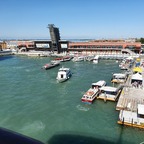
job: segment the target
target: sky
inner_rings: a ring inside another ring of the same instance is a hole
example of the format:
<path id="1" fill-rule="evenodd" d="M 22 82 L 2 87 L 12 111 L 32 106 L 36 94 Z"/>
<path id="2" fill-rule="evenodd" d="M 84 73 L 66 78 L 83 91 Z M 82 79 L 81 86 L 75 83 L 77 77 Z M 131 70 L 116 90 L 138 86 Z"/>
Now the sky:
<path id="1" fill-rule="evenodd" d="M 50 39 L 49 29 L 47 28 L 48 24 L 53 24 L 59 28 L 61 39 L 80 39 L 78 38 L 87 39 L 115 39 L 120 38 L 118 39 L 131 38 L 139 38 L 144 37 L 144 0 L 0 0 L 0 39 L 9 39 L 13 38 L 20 39 Z"/>

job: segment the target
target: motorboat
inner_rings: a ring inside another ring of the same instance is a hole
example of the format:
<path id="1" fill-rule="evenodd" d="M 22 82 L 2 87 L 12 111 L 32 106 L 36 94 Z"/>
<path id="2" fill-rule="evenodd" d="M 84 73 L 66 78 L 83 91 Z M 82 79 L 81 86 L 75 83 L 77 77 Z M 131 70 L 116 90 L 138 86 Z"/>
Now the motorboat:
<path id="1" fill-rule="evenodd" d="M 106 85 L 106 82 L 103 80 L 101 80 L 95 83 L 92 83 L 91 86 L 91 88 L 85 93 L 81 99 L 82 102 L 86 103 L 91 104 L 98 95 L 100 92 L 100 88 Z"/>
<path id="2" fill-rule="evenodd" d="M 70 56 L 66 56 L 62 57 L 63 61 L 61 62 L 69 61 L 73 58 Z"/>
<path id="3" fill-rule="evenodd" d="M 57 57 L 59 58 L 56 58 L 52 61 L 57 61 L 62 62 L 63 61 L 62 57 Z"/>
<path id="4" fill-rule="evenodd" d="M 59 57 L 54 59 L 54 61 L 58 61 L 63 62 L 69 61 L 73 58 L 70 56 L 62 56 L 64 57 Z"/>
<path id="5" fill-rule="evenodd" d="M 57 78 L 58 82 L 63 82 L 69 79 L 72 75 L 70 68 L 66 68 L 62 67 L 63 68 L 60 68 L 58 72 L 56 80 Z"/>
<path id="6" fill-rule="evenodd" d="M 105 86 L 101 87 L 100 89 L 100 93 L 98 97 L 96 98 L 100 99 L 103 99 L 104 101 L 108 100 L 112 101 L 116 101 L 120 94 L 122 90 L 123 86 L 120 85 L 119 87 Z"/>
<path id="7" fill-rule="evenodd" d="M 45 64 L 42 68 L 46 70 L 57 66 L 61 64 L 60 63 L 59 61 L 52 61 L 49 63 Z"/>
<path id="8" fill-rule="evenodd" d="M 111 82 L 114 83 L 122 83 L 126 82 L 128 75 L 129 74 L 124 73 L 126 74 L 120 73 L 114 73 L 112 76 Z"/>
<path id="9" fill-rule="evenodd" d="M 99 61 L 99 56 L 97 54 L 93 59 L 93 63 L 97 64 Z"/>
<path id="10" fill-rule="evenodd" d="M 72 60 L 73 62 L 77 62 L 84 61 L 84 56 L 75 56 Z"/>
<path id="11" fill-rule="evenodd" d="M 86 57 L 86 60 L 89 61 L 93 61 L 93 60 L 95 56 L 94 55 L 90 55 Z"/>

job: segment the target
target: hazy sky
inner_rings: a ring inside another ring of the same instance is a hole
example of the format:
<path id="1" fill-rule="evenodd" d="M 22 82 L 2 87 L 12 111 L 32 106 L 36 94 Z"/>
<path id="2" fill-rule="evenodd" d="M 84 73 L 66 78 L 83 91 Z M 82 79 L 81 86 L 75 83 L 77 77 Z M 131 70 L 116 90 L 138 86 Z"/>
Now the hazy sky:
<path id="1" fill-rule="evenodd" d="M 3 38 L 43 38 L 50 39 L 49 31 L 47 28 L 47 24 L 53 24 L 60 29 L 61 39 L 72 38 L 93 38 L 97 39 L 106 38 L 127 38 L 144 37 L 144 0 L 0 0 L 0 39 Z"/>

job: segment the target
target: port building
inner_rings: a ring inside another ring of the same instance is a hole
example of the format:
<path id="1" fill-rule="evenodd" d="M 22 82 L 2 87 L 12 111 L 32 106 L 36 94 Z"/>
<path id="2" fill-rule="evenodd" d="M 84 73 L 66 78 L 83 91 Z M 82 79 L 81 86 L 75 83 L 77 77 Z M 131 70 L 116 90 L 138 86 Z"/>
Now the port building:
<path id="1" fill-rule="evenodd" d="M 53 24 L 48 24 L 47 28 L 49 29 L 50 39 L 51 40 L 23 40 L 13 41 L 7 42 L 7 46 L 4 46 L 6 45 L 0 43 L 0 48 L 3 49 L 3 47 L 11 48 L 12 47 L 17 47 L 24 50 L 24 47 L 26 51 L 33 50 L 40 51 L 38 50 L 45 51 L 50 51 L 59 53 L 66 52 L 72 52 L 91 53 L 95 54 L 100 53 L 109 54 L 113 53 L 118 54 L 122 52 L 123 53 L 128 53 L 131 51 L 135 53 L 140 53 L 141 49 L 142 46 L 140 42 L 136 42 L 134 39 L 130 40 L 97 40 L 83 41 L 77 42 L 65 40 L 61 40 L 59 29 L 58 27 L 57 27 Z M 130 51 L 125 51 L 128 50 Z"/>
<path id="2" fill-rule="evenodd" d="M 136 53 L 139 53 L 141 49 L 141 43 L 139 42 L 135 42 L 119 41 L 120 40 L 114 41 L 104 41 L 98 40 L 100 41 L 95 41 L 79 42 L 69 42 L 69 49 L 67 50 L 72 51 L 87 52 L 91 52 L 91 53 L 99 51 L 102 52 L 102 51 L 108 53 L 114 51 L 117 53 L 121 52 L 124 49 L 128 49 Z"/>

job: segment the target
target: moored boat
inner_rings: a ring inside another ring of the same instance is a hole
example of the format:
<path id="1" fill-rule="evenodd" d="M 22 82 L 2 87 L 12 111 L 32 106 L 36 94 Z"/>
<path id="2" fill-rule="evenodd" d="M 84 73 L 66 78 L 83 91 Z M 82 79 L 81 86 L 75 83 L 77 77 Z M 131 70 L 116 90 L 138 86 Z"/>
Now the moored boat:
<path id="1" fill-rule="evenodd" d="M 93 63 L 97 64 L 99 61 L 99 56 L 97 54 L 93 59 Z"/>
<path id="2" fill-rule="evenodd" d="M 111 82 L 114 83 L 122 83 L 126 82 L 128 75 L 129 74 L 124 73 L 126 74 L 120 73 L 114 73 L 112 76 Z"/>
<path id="3" fill-rule="evenodd" d="M 62 62 L 69 61 L 73 58 L 70 56 L 65 56 L 64 55 L 63 60 Z"/>
<path id="4" fill-rule="evenodd" d="M 56 80 L 57 78 L 58 82 L 63 82 L 69 79 L 72 75 L 70 68 L 66 68 L 62 67 L 63 68 L 60 68 L 58 72 Z"/>
<path id="5" fill-rule="evenodd" d="M 50 61 L 52 62 L 46 64 L 41 68 L 44 68 L 46 70 L 57 66 L 61 64 L 60 63 L 59 61 Z"/>
<path id="6" fill-rule="evenodd" d="M 84 61 L 84 56 L 75 56 L 72 60 L 73 62 L 77 62 Z"/>
<path id="7" fill-rule="evenodd" d="M 101 87 L 106 85 L 106 82 L 103 80 L 101 80 L 95 83 L 92 83 L 91 86 L 91 88 L 85 93 L 81 99 L 81 101 L 87 103 L 91 104 L 93 102 L 100 92 L 100 89 Z"/>
<path id="8" fill-rule="evenodd" d="M 104 86 L 100 88 L 100 93 L 98 97 L 96 98 L 100 99 L 103 99 L 104 101 L 108 100 L 112 101 L 116 101 L 119 96 L 121 92 L 123 87 L 120 85 L 120 86 L 116 88 L 117 87 L 108 86 Z"/>
<path id="9" fill-rule="evenodd" d="M 54 61 L 58 61 L 63 62 L 69 61 L 73 58 L 70 56 L 62 56 L 64 57 L 59 57 L 54 59 Z"/>

